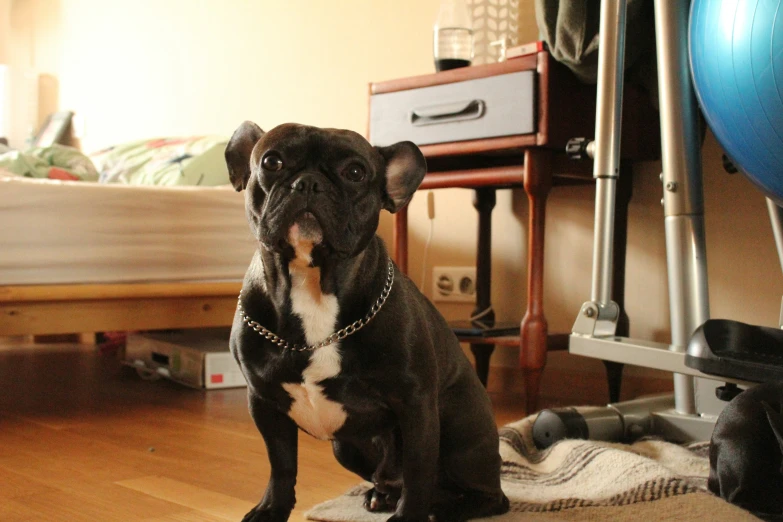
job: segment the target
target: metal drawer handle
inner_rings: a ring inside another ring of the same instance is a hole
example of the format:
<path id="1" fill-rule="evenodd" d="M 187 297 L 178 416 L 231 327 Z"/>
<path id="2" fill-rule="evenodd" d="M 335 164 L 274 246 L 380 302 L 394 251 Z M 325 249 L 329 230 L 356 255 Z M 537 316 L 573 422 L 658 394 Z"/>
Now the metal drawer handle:
<path id="1" fill-rule="evenodd" d="M 485 102 L 482 100 L 471 100 L 423 107 L 412 110 L 410 114 L 410 121 L 413 126 L 421 126 L 434 124 L 447 123 L 477 119 L 483 117 L 485 110 Z"/>

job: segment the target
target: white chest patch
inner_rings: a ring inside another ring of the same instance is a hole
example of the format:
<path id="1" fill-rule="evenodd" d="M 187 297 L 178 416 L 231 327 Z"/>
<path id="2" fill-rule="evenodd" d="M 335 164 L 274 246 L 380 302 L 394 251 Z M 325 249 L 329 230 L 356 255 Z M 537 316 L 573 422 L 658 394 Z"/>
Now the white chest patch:
<path id="1" fill-rule="evenodd" d="M 337 375 L 340 371 L 341 356 L 337 343 L 319 348 L 311 352 L 309 364 L 303 372 L 301 383 L 284 383 L 283 387 L 293 400 L 288 415 L 303 429 L 316 438 L 327 440 L 344 424 L 347 415 L 342 405 L 327 398 L 323 393 L 323 388 L 319 383 L 324 380 Z M 302 322 L 307 343 L 313 344 L 326 338 L 334 332 L 339 307 L 336 296 L 322 294 L 320 288 L 320 269 L 309 267 L 310 259 L 309 252 L 313 245 L 306 245 L 304 241 L 297 241 L 294 245 L 298 257 L 288 265 L 291 277 L 291 296 L 292 311 L 299 316 Z"/>

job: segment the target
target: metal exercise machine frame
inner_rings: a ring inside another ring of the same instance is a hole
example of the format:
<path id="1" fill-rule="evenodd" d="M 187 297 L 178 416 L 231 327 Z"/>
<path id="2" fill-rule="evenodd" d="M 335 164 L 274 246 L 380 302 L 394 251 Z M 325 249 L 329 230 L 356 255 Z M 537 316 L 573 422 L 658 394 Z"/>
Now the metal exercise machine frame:
<path id="1" fill-rule="evenodd" d="M 725 378 L 710 376 L 685 366 L 684 357 L 689 340 L 696 328 L 709 318 L 700 137 L 697 104 L 690 76 L 687 43 L 689 0 L 655 0 L 655 22 L 660 110 L 663 199 L 672 341 L 669 345 L 614 336 L 620 307 L 611 299 L 613 221 L 615 205 L 615 192 L 619 171 L 626 4 L 626 0 L 605 0 L 601 7 L 594 165 L 596 188 L 594 244 L 591 300 L 583 304 L 573 327 L 568 348 L 571 353 L 622 363 L 661 369 L 674 373 L 674 396 L 609 405 L 608 409 L 621 418 L 621 431 L 628 435 L 643 430 L 682 440 L 708 440 L 718 412 L 699 413 L 695 383 L 703 378 L 725 382 Z"/>

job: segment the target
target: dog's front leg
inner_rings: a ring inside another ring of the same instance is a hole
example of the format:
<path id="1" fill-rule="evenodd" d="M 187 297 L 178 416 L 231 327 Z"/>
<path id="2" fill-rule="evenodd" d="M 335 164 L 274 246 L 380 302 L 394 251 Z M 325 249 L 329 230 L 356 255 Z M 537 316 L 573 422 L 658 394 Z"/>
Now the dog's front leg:
<path id="1" fill-rule="evenodd" d="M 295 488 L 297 469 L 298 429 L 296 425 L 289 417 L 258 398 L 251 395 L 249 399 L 250 413 L 265 442 L 271 469 L 271 476 L 264 496 L 260 503 L 245 515 L 242 522 L 286 522 L 295 504 Z"/>
<path id="2" fill-rule="evenodd" d="M 436 397 L 421 397 L 411 398 L 400 405 L 396 412 L 400 423 L 402 442 L 403 488 L 395 513 L 388 522 L 424 522 L 428 520 L 437 478 L 437 469 L 439 453 L 440 427 Z"/>

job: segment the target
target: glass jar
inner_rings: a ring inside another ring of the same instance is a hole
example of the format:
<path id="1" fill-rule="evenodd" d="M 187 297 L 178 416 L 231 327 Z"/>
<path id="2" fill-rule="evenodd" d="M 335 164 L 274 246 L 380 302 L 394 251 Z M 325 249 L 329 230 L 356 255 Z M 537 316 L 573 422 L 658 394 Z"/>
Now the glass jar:
<path id="1" fill-rule="evenodd" d="M 436 71 L 439 72 L 471 65 L 473 57 L 473 33 L 471 12 L 465 0 L 443 0 L 433 29 L 433 52 Z"/>

